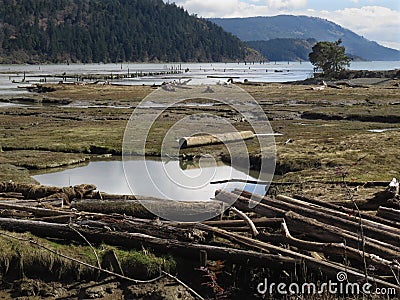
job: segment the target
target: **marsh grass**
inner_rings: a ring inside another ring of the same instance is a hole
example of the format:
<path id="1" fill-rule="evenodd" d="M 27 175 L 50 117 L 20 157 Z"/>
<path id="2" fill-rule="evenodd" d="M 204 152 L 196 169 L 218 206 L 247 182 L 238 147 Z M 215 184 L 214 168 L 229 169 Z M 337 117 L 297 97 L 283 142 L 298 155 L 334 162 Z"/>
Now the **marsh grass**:
<path id="1" fill-rule="evenodd" d="M 0 230 L 0 250 L 2 254 L 0 257 L 0 275 L 3 280 L 14 280 L 26 277 L 31 278 L 38 278 L 52 280 L 72 280 L 93 279 L 98 276 L 98 272 L 75 262 L 61 257 L 44 249 L 27 242 L 16 240 L 2 235 Z M 175 271 L 176 265 L 174 259 L 170 256 L 157 256 L 145 248 L 139 251 L 131 249 L 122 249 L 102 244 L 94 247 L 101 261 L 105 253 L 111 250 L 114 251 L 117 257 L 120 262 L 125 275 L 134 278 L 146 279 L 153 278 L 159 275 L 160 270 L 171 272 Z M 48 240 L 34 236 L 29 233 L 14 233 L 4 232 L 25 239 L 32 239 L 41 244 L 60 253 L 93 265 L 97 264 L 95 255 L 90 247 L 85 245 L 79 245 L 52 240 Z"/>

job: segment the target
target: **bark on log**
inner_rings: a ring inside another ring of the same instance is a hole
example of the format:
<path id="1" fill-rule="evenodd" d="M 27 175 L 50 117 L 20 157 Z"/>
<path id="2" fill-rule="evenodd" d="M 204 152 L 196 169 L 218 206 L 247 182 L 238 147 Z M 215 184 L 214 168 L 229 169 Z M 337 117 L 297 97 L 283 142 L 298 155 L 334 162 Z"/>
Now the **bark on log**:
<path id="1" fill-rule="evenodd" d="M 43 216 L 58 216 L 62 215 L 67 216 L 72 216 L 75 214 L 72 212 L 52 209 L 33 207 L 31 207 L 24 205 L 13 204 L 5 203 L 0 202 L 0 209 L 13 209 L 15 210 L 28 212 L 33 214 L 38 217 Z"/>
<path id="2" fill-rule="evenodd" d="M 146 200 L 91 200 L 72 201 L 71 207 L 81 211 L 109 214 L 117 213 L 123 215 L 123 214 L 140 218 L 154 218 L 157 216 L 173 216 L 175 220 L 189 221 L 195 218 L 202 218 L 207 219 L 215 216 L 217 212 L 223 212 L 225 209 L 225 204 L 219 201 L 183 201 L 161 200 L 154 200 L 150 199 Z M 146 203 L 146 207 L 141 204 L 145 201 Z"/>
<path id="3" fill-rule="evenodd" d="M 85 199 L 78 201 L 73 201 L 70 206 L 70 207 L 79 211 L 98 213 L 105 214 L 123 214 L 140 218 L 155 218 L 155 215 L 146 209 L 139 201 L 133 200 L 91 200 Z"/>
<path id="4" fill-rule="evenodd" d="M 130 220 L 126 219 L 120 220 L 114 220 L 111 218 L 104 218 L 104 220 L 95 221 L 91 220 L 77 220 L 75 224 L 82 226 L 88 226 L 94 228 L 109 228 L 114 231 L 148 234 L 160 238 L 175 239 L 180 241 L 191 242 L 200 242 L 206 239 L 202 232 L 189 227 L 185 228 L 175 227 L 163 222 L 146 220 Z"/>
<path id="5" fill-rule="evenodd" d="M 52 197 L 51 199 L 58 198 L 64 199 L 67 203 L 73 199 L 77 198 L 81 199 L 87 194 L 91 192 L 96 189 L 96 186 L 89 184 L 85 184 L 77 185 L 73 187 L 65 187 L 63 188 L 47 186 L 31 184 L 26 184 L 10 182 L 0 182 L 0 192 L 6 193 L 11 192 L 21 193 L 26 199 L 46 199 Z"/>
<path id="6" fill-rule="evenodd" d="M 390 222 L 400 222 L 400 210 L 384 207 L 379 207 L 377 213 L 378 216 L 387 219 L 392 221 Z"/>
<path id="7" fill-rule="evenodd" d="M 255 134 L 251 131 L 241 131 L 239 132 L 233 132 L 221 134 L 217 134 L 211 135 L 212 134 L 204 135 L 187 137 L 183 137 L 179 139 L 179 144 L 180 148 L 185 148 L 197 146 L 208 145 L 222 143 L 232 142 L 244 140 L 254 138 Z"/>

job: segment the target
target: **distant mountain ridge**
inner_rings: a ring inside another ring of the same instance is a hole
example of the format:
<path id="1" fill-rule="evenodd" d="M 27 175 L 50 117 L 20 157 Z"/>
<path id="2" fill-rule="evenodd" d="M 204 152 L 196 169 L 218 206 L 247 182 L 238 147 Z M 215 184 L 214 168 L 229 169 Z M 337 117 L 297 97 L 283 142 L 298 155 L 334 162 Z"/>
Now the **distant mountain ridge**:
<path id="1" fill-rule="evenodd" d="M 315 39 L 318 41 L 335 41 L 341 38 L 345 47 L 347 53 L 369 61 L 378 60 L 400 60 L 400 51 L 382 46 L 332 22 L 324 19 L 314 17 L 285 15 L 278 15 L 280 16 L 266 17 L 234 18 L 217 18 L 209 19 L 213 22 L 245 41 L 268 41 L 274 39 L 298 39 L 302 40 Z"/>
<path id="2" fill-rule="evenodd" d="M 184 9 L 172 4 L 165 3 L 161 0 L 15 0 L 0 0 L 0 63 L 18 63 L 63 62 L 67 61 L 88 63 L 93 62 L 150 61 L 154 62 L 183 61 L 197 62 L 204 61 L 229 61 L 244 60 L 248 54 L 257 56 L 255 51 L 249 50 L 246 44 L 210 21 L 189 15 Z"/>

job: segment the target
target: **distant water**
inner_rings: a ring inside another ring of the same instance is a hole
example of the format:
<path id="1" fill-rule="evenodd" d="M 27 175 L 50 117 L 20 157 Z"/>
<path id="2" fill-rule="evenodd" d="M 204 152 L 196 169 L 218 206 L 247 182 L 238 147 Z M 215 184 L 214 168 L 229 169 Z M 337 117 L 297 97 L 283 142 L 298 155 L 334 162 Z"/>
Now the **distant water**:
<path id="1" fill-rule="evenodd" d="M 243 82 L 244 80 L 264 82 L 283 82 L 299 80 L 303 80 L 312 76 L 313 68 L 309 62 L 269 62 L 264 64 L 257 63 L 253 64 L 237 63 L 179 63 L 157 64 L 124 63 L 120 64 L 68 64 L 26 65 L 0 65 L 0 96 L 12 96 L 26 93 L 26 89 L 17 88 L 22 86 L 40 82 L 46 77 L 46 82 L 58 82 L 62 79 L 54 76 L 65 74 L 83 74 L 87 75 L 94 74 L 103 74 L 107 75 L 128 74 L 156 72 L 164 72 L 174 70 L 181 70 L 182 74 L 147 76 L 131 78 L 126 78 L 122 80 L 113 80 L 109 82 L 116 84 L 137 85 L 147 84 L 146 85 L 160 84 L 164 82 L 177 81 L 181 78 L 186 80 L 191 79 L 190 84 L 214 84 L 218 82 L 225 82 L 230 78 L 234 78 L 234 80 Z M 350 68 L 356 70 L 366 69 L 371 70 L 383 70 L 400 69 L 400 61 L 378 61 L 376 62 L 352 62 Z M 25 72 L 25 82 L 23 82 L 24 74 Z M 69 83 L 75 80 L 69 79 Z"/>

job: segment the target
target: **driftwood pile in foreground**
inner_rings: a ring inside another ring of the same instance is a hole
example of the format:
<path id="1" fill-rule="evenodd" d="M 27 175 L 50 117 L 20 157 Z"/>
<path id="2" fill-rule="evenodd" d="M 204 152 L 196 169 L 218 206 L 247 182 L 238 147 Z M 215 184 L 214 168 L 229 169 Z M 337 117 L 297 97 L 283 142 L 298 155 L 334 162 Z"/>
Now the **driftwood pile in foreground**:
<path id="1" fill-rule="evenodd" d="M 378 286 L 395 289 L 400 292 L 399 278 L 400 272 L 400 211 L 395 209 L 380 207 L 376 215 L 364 213 L 358 210 L 303 197 L 289 197 L 281 195 L 274 198 L 252 194 L 237 189 L 232 192 L 216 191 L 216 201 L 211 201 L 206 205 L 224 207 L 224 203 L 230 203 L 237 199 L 229 214 L 225 214 L 225 219 L 206 221 L 199 223 L 179 223 L 160 220 L 148 211 L 132 196 L 116 196 L 99 193 L 93 185 L 83 185 L 67 188 L 48 187 L 24 184 L 0 183 L 0 229 L 18 232 L 28 232 L 41 237 L 63 239 L 69 241 L 83 242 L 83 238 L 92 243 L 102 243 L 129 248 L 137 248 L 148 247 L 159 253 L 168 253 L 193 259 L 218 260 L 257 267 L 282 268 L 289 270 L 299 264 L 304 264 L 307 268 L 335 279 L 338 272 L 346 271 L 349 282 L 357 282 L 365 280 Z M 196 205 L 204 207 L 204 203 L 190 203 L 195 211 Z M 234 215 L 234 220 L 226 215 Z M 147 201 L 159 201 L 154 198 Z"/>

